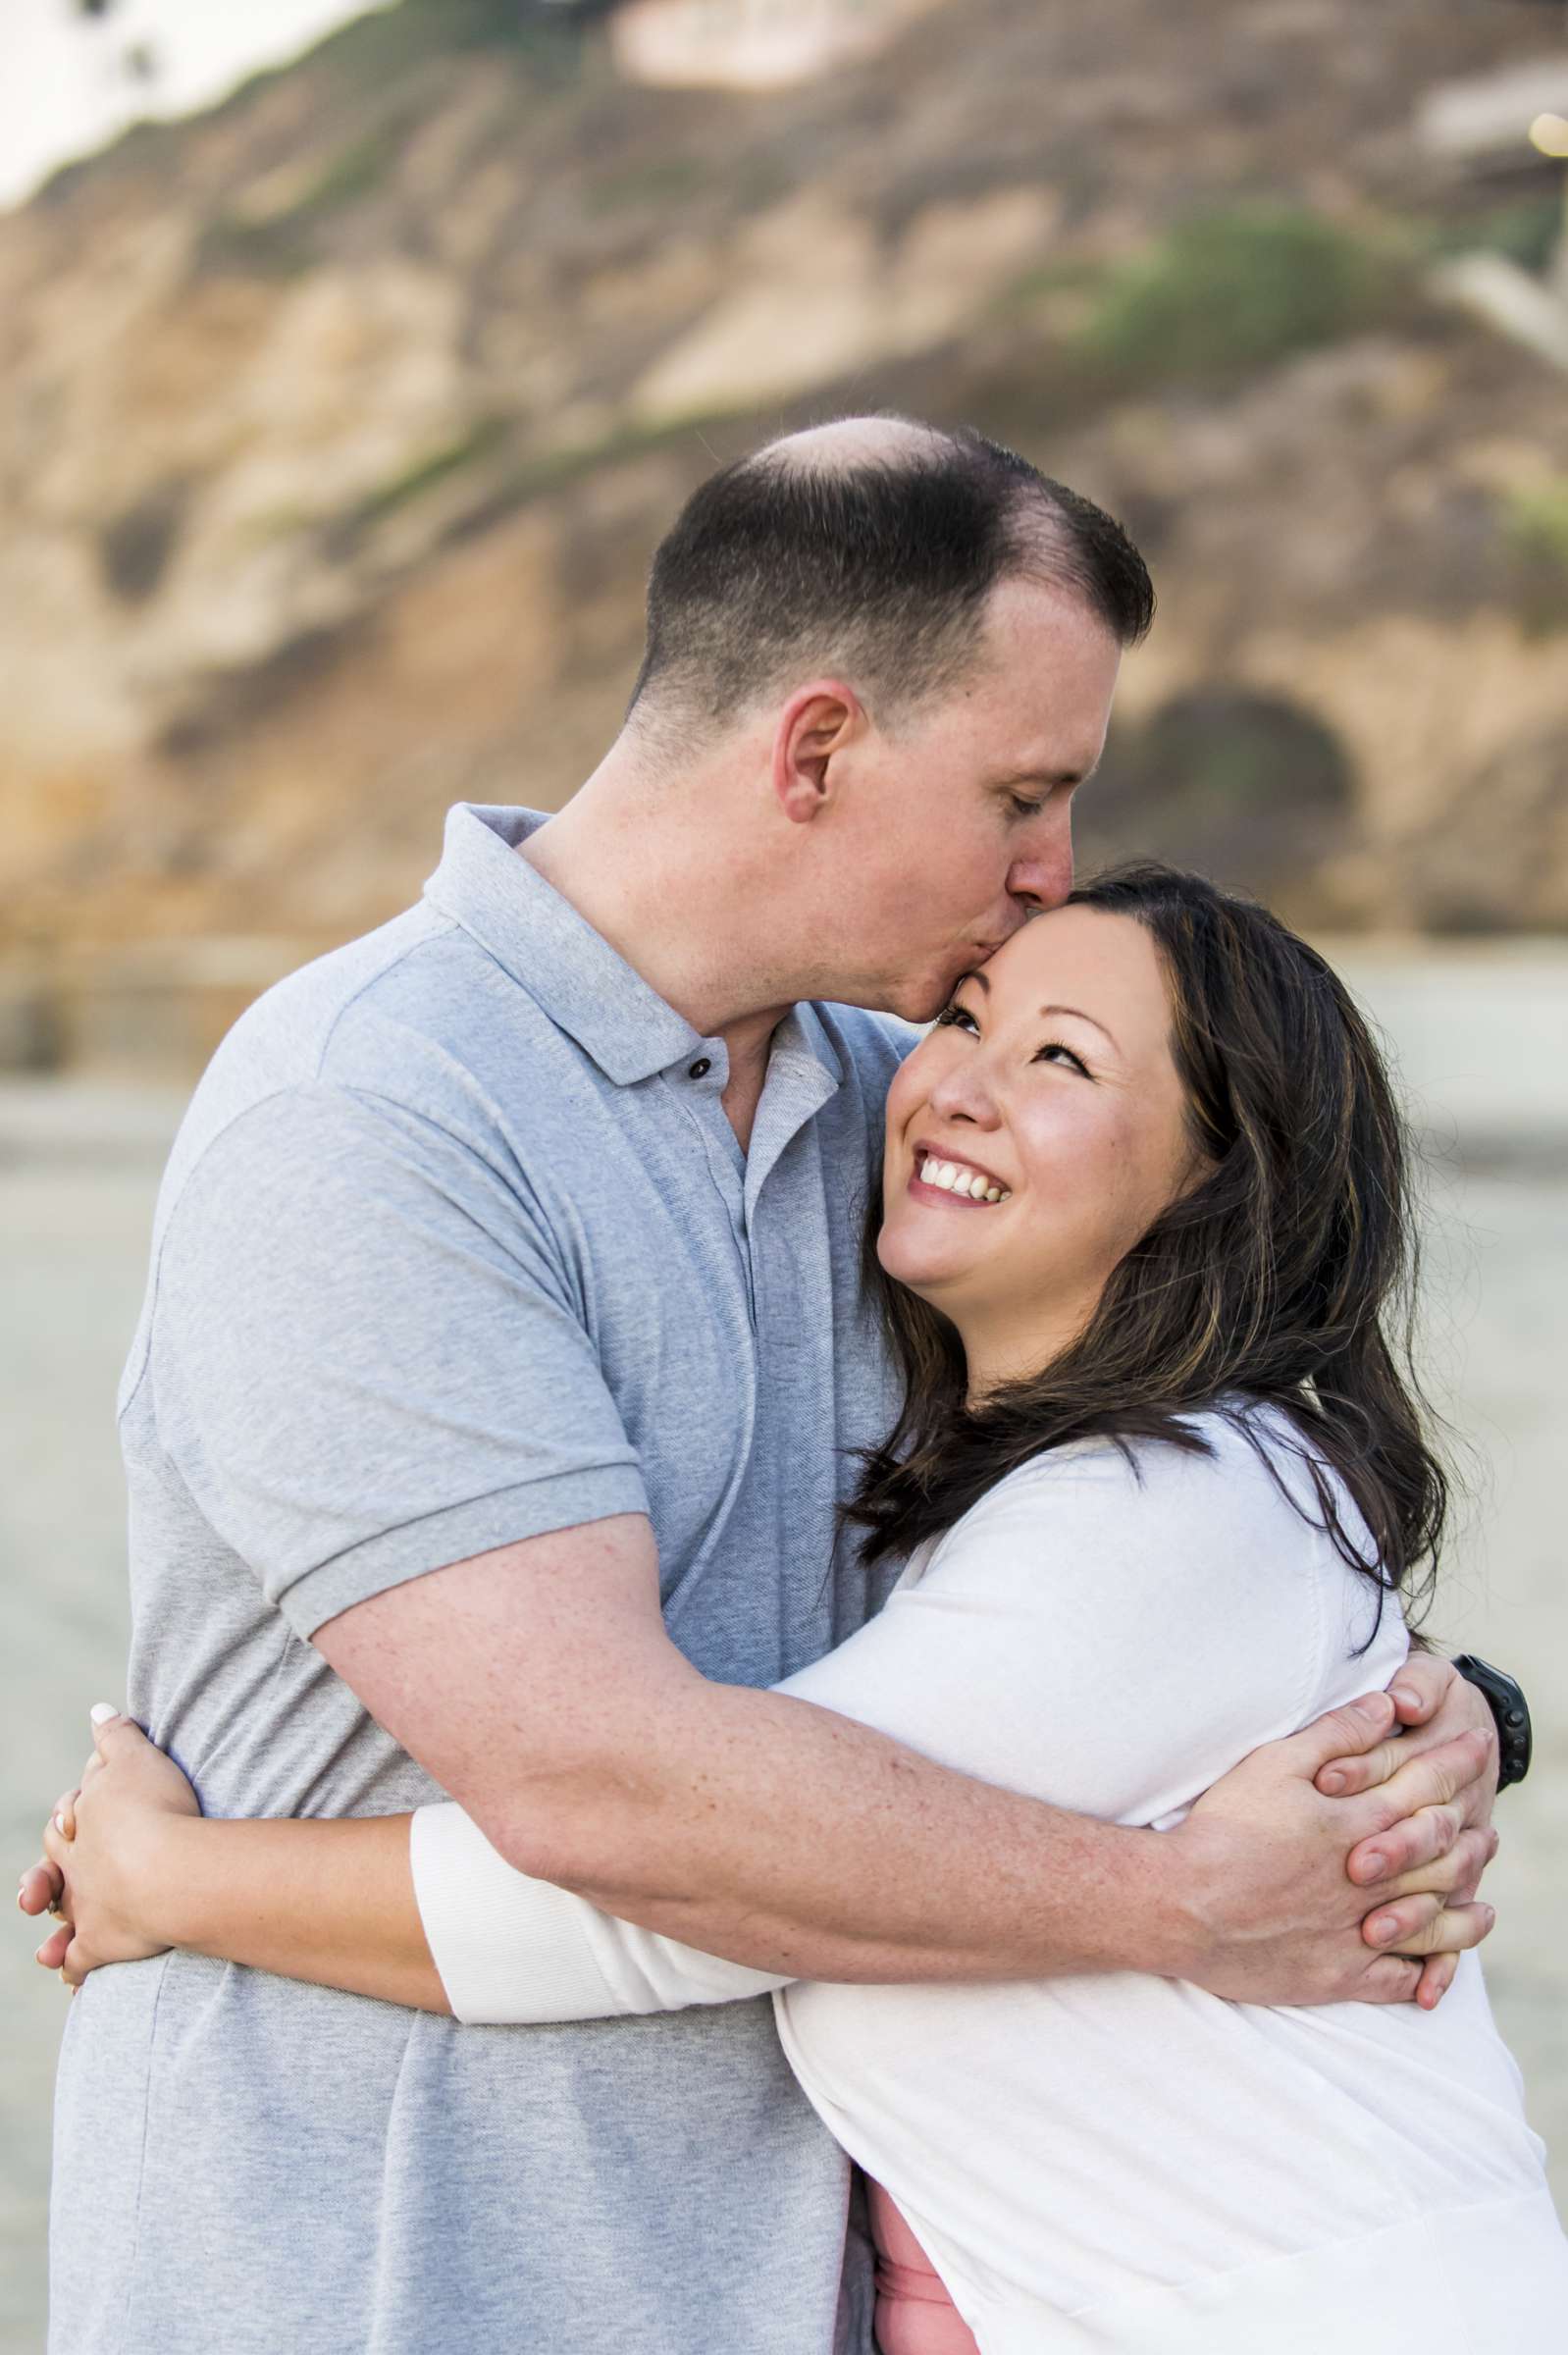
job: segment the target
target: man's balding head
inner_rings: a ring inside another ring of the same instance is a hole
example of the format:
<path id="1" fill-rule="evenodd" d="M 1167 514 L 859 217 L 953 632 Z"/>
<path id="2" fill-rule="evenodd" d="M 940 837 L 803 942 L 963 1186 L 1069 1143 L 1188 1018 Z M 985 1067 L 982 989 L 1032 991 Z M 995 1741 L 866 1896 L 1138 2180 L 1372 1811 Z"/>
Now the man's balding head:
<path id="1" fill-rule="evenodd" d="M 953 688 L 976 662 L 991 592 L 1007 579 L 1030 580 L 1078 598 L 1123 646 L 1141 638 L 1153 615 L 1153 592 L 1142 559 L 1112 517 L 978 433 L 947 431 L 900 417 L 856 415 L 781 438 L 718 473 L 697 490 L 656 552 L 649 590 L 647 650 L 632 703 L 641 719 L 709 727 L 729 720 L 782 687 L 822 672 L 840 678 L 884 721 L 900 707 Z"/>
<path id="2" fill-rule="evenodd" d="M 862 464 L 931 461 L 939 459 L 949 439 L 930 425 L 894 416 L 871 415 L 841 418 L 779 439 L 765 445 L 745 463 L 757 465 L 770 463 L 810 471 L 842 471 Z"/>

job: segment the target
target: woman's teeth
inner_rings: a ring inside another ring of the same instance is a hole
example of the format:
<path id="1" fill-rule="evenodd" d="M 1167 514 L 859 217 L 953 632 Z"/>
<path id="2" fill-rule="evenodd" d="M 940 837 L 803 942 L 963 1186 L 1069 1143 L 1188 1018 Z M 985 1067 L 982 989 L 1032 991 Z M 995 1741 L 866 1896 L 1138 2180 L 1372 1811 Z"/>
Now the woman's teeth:
<path id="1" fill-rule="evenodd" d="M 917 1172 L 921 1183 L 975 1201 L 997 1203 L 1011 1198 L 1010 1190 L 1001 1187 L 983 1174 L 956 1163 L 927 1158 Z"/>

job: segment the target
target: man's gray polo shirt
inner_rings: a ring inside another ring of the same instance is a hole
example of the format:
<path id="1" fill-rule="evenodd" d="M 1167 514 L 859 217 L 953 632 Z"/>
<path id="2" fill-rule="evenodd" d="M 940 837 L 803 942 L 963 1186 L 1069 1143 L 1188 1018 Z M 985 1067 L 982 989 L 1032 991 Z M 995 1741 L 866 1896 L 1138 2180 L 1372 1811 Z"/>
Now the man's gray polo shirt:
<path id="1" fill-rule="evenodd" d="M 860 1231 L 887 1083 L 905 1040 L 896 1026 L 843 1008 L 798 1007 L 778 1028 L 748 1157 L 723 1116 L 724 1045 L 694 1032 L 515 852 L 537 815 L 458 807 L 423 905 L 270 991 L 226 1040 L 191 1103 L 160 1196 L 147 1299 L 121 1393 L 134 1618 L 128 1707 L 189 1769 L 210 1814 L 403 1811 L 436 1796 L 432 1780 L 373 1722 L 307 1641 L 324 1620 L 393 1584 L 529 1535 L 646 1508 L 656 1536 L 670 1635 L 704 1672 L 763 1687 L 822 1654 L 879 1600 L 833 1528 L 855 1448 L 882 1436 L 893 1406 L 886 1366 L 857 1286 Z M 430 2355 L 452 2344 L 532 2355 L 824 2355 L 834 2345 L 845 2224 L 844 2163 L 784 2067 L 766 2002 L 582 2026 L 481 2028 L 180 1954 L 96 1974 L 71 2008 L 56 2115 L 53 2355 Z M 869 2344 L 859 2285 L 838 2344 Z"/>

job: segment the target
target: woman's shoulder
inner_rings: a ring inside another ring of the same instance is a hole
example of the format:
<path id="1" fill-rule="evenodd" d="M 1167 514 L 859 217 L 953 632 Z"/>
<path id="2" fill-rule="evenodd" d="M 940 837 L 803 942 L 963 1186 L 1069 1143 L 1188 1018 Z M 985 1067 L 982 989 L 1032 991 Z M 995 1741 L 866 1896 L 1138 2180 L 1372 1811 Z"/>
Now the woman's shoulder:
<path id="1" fill-rule="evenodd" d="M 1133 1433 L 1081 1439 L 1029 1458 L 987 1491 L 929 1552 L 926 1565 L 975 1547 L 1052 1551 L 1062 1538 L 1145 1552 L 1153 1546 L 1166 1561 L 1234 1559 L 1237 1549 L 1299 1567 L 1314 1561 L 1336 1580 L 1345 1566 L 1325 1524 L 1324 1493 L 1332 1495 L 1340 1524 L 1358 1549 L 1366 1532 L 1331 1467 L 1288 1414 L 1274 1405 L 1234 1395 L 1179 1417 L 1179 1434 L 1156 1437 Z"/>
<path id="2" fill-rule="evenodd" d="M 1082 1438 L 1032 1456 L 1002 1478 L 970 1509 L 971 1514 L 1026 1506 L 1028 1501 L 1078 1491 L 1121 1496 L 1128 1506 L 1158 1502 L 1176 1491 L 1195 1495 L 1269 1482 L 1320 1460 L 1288 1414 L 1266 1402 L 1233 1395 L 1173 1418 L 1170 1433 L 1149 1434 L 1135 1429 Z"/>

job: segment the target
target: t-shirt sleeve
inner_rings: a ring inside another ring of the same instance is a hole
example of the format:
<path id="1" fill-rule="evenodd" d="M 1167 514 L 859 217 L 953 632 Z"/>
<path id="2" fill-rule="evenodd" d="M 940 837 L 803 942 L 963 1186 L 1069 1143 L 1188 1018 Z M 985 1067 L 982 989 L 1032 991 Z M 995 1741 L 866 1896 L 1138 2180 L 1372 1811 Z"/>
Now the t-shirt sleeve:
<path id="1" fill-rule="evenodd" d="M 868 1724 L 948 1766 L 1074 1810 L 1134 1825 L 1166 1821 L 1252 1749 L 1304 1723 L 1336 1680 L 1345 1697 L 1380 1680 L 1350 1659 L 1344 1565 L 1284 1498 L 1248 1445 L 1227 1435 L 1215 1458 L 1145 1445 L 1129 1460 L 1110 1445 L 1044 1461 L 992 1491 L 865 1628 L 777 1689 Z M 418 1811 L 410 1850 L 417 1899 L 436 1964 L 459 2018 L 490 2021 L 575 2018 L 735 1999 L 786 1983 L 609 1917 L 581 1899 L 514 1872 L 457 1806 Z M 1350 1616 L 1371 1623 L 1364 1595 Z"/>
<path id="2" fill-rule="evenodd" d="M 756 1997 L 789 1983 L 787 1978 L 712 1956 L 601 1912 L 585 1899 L 514 1869 L 457 1804 L 445 1803 L 417 1808 L 411 1821 L 410 1861 L 416 1899 L 435 1964 L 454 2015 L 466 2023 L 541 2023 L 663 2012 Z"/>
<path id="3" fill-rule="evenodd" d="M 146 1368 L 161 1443 L 201 1512 L 302 1638 L 343 1609 L 408 1578 L 534 1535 L 648 1508 L 638 1461 L 608 1389 L 567 1266 L 516 1174 L 436 1121 L 369 1092 L 321 1084 L 286 1089 L 252 1108 L 219 1133 L 186 1178 L 162 1236 Z"/>

